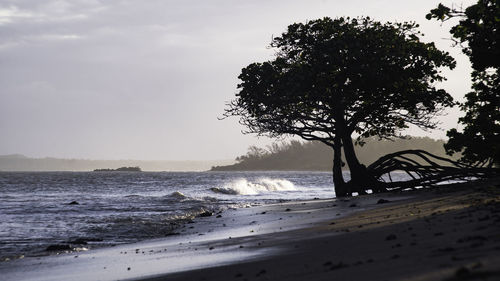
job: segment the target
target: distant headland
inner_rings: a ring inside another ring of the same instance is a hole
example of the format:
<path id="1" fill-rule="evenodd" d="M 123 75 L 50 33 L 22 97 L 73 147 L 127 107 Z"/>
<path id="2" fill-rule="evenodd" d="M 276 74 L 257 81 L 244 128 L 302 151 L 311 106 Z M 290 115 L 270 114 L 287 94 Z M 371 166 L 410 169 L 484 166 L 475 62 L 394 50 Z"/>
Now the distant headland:
<path id="1" fill-rule="evenodd" d="M 289 142 L 285 142 L 281 144 L 276 143 L 265 148 L 261 148 L 254 146 L 249 147 L 247 154 L 237 157 L 234 164 L 222 166 L 213 166 L 211 171 L 262 171 L 269 170 L 292 171 L 331 171 L 332 167 L 333 151 L 330 147 L 318 141 L 304 142 L 294 140 Z M 371 164 L 383 155 L 399 151 L 413 149 L 422 149 L 442 157 L 447 157 L 443 146 L 445 141 L 433 139 L 428 137 L 415 137 L 407 136 L 403 139 L 385 140 L 380 140 L 375 137 L 365 139 L 363 146 L 359 145 L 355 145 L 355 150 L 361 163 L 367 165 Z M 460 156 L 455 155 L 452 159 L 456 159 Z M 342 161 L 346 162 L 344 156 Z"/>
<path id="2" fill-rule="evenodd" d="M 140 167 L 136 166 L 137 167 L 122 167 L 115 169 L 95 169 L 94 172 L 140 172 L 142 171 Z"/>

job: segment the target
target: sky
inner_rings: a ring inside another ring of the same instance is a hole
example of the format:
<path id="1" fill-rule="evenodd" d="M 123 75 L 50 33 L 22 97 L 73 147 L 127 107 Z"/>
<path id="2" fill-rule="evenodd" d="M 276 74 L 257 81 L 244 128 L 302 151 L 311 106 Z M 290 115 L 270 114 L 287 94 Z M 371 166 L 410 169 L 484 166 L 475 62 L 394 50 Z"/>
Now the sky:
<path id="1" fill-rule="evenodd" d="M 220 120 L 226 103 L 236 96 L 239 71 L 249 64 L 273 59 L 274 51 L 268 47 L 271 39 L 285 31 L 289 24 L 325 17 L 368 16 L 380 21 L 416 21 L 424 34 L 423 41 L 434 41 L 439 48 L 449 52 L 457 61 L 457 69 L 443 72 L 449 79 L 441 85 L 459 102 L 470 89 L 470 63 L 458 47 L 453 47 L 448 33 L 453 22 L 426 21 L 425 14 L 440 2 L 449 5 L 458 2 L 423 0 L 419 1 L 385 0 L 376 1 L 342 0 L 162 0 L 102 0 L 18 0 L 0 0 L 0 155 L 18 153 L 33 157 L 100 159 L 189 160 L 233 159 L 245 153 L 250 145 L 266 146 L 274 140 L 241 134 L 243 129 L 236 118 Z M 457 108 L 447 111 L 447 115 L 441 118 L 441 130 L 426 132 L 415 129 L 409 130 L 408 134 L 445 139 L 445 130 L 456 127 L 460 112 Z M 463 8 L 470 5 L 475 1 L 462 1 Z"/>

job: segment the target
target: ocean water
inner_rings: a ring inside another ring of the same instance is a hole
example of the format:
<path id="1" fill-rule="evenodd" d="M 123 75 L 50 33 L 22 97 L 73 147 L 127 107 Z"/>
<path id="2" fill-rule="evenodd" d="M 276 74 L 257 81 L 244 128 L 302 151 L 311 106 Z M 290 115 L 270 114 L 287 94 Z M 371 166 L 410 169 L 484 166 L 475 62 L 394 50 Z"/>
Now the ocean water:
<path id="1" fill-rule="evenodd" d="M 69 245 L 83 249 L 88 249 L 163 237 L 173 234 L 182 225 L 189 222 L 204 212 L 218 213 L 227 209 L 297 200 L 323 199 L 335 197 L 331 173 L 324 172 L 116 172 L 0 172 L 0 260 L 22 256 L 35 256 L 49 254 L 46 250 L 50 245 Z"/>

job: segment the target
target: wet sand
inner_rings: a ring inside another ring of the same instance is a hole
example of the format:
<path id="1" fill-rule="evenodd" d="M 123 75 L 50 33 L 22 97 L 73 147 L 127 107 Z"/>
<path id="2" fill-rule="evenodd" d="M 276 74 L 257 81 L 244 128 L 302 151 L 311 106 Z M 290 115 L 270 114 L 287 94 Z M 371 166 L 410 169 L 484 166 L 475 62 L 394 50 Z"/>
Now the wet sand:
<path id="1" fill-rule="evenodd" d="M 83 252 L 75 252 L 40 258 L 28 258 L 0 263 L 1 280 L 500 280 L 500 180 L 483 183 L 477 182 L 395 194 L 377 194 L 337 200 L 313 200 L 305 202 L 292 202 L 231 210 L 209 217 L 197 218 L 193 224 L 188 224 L 175 235 L 160 239 Z"/>

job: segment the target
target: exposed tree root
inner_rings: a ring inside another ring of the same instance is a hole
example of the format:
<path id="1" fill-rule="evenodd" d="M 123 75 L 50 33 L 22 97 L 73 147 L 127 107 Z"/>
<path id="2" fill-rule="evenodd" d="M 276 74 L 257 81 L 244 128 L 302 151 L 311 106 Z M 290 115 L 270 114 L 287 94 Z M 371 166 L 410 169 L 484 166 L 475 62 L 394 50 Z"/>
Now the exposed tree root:
<path id="1" fill-rule="evenodd" d="M 457 181 L 481 179 L 496 177 L 500 177 L 500 169 L 496 168 L 489 168 L 472 166 L 457 162 L 443 157 L 437 156 L 423 150 L 405 150 L 383 156 L 366 168 L 367 175 L 367 179 L 364 183 L 361 191 L 367 189 L 371 189 L 375 192 L 381 192 L 408 189 L 414 189 L 418 187 L 429 187 L 441 183 L 449 181 Z M 401 173 L 405 173 L 412 179 L 404 181 L 396 181 L 392 179 L 395 172 Z M 352 186 L 356 185 L 352 182 Z M 353 190 L 359 192 L 360 190 Z"/>

